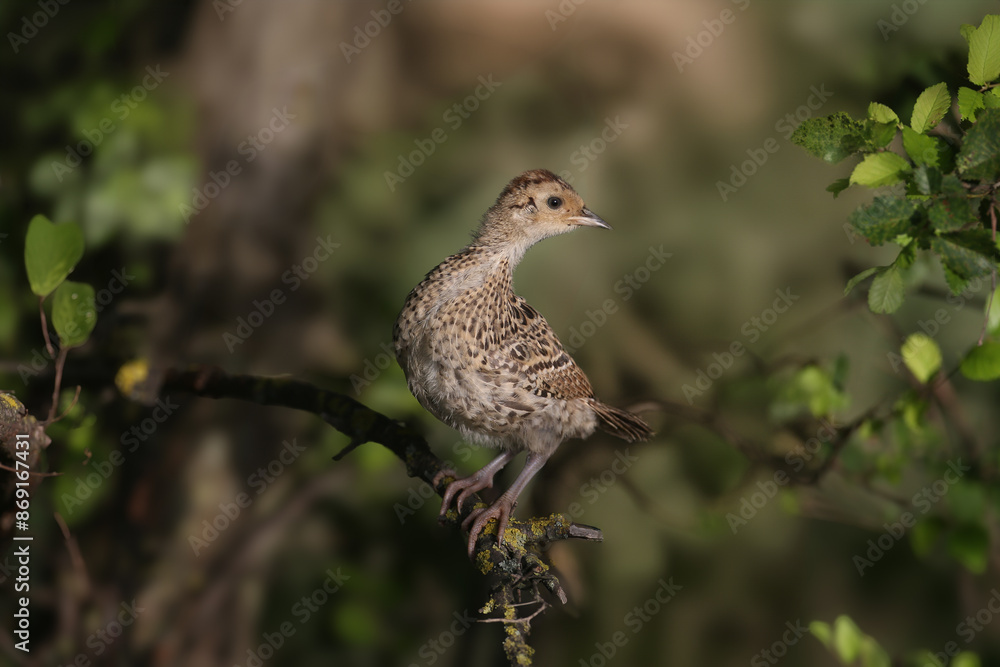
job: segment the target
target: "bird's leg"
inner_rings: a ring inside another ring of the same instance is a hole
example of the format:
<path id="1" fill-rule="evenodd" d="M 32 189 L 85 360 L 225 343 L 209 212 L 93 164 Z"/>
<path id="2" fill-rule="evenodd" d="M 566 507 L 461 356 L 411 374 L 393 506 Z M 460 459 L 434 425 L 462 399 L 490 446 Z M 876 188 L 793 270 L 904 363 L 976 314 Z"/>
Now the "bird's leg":
<path id="1" fill-rule="evenodd" d="M 445 517 L 447 511 L 456 493 L 458 494 L 456 505 L 457 512 L 461 512 L 462 506 L 468 496 L 481 490 L 492 487 L 494 475 L 500 470 L 514 457 L 514 452 L 505 451 L 474 474 L 464 478 L 458 479 L 449 484 L 443 497 L 439 518 Z"/>
<path id="2" fill-rule="evenodd" d="M 497 539 L 498 545 L 502 545 L 504 533 L 511 513 L 521 492 L 526 485 L 543 466 L 549 457 L 549 454 L 543 454 L 529 453 L 526 459 L 525 466 L 509 488 L 503 493 L 499 499 L 486 509 L 477 509 L 463 522 L 462 527 L 470 531 L 468 546 L 468 554 L 472 557 L 476 540 L 479 534 L 491 519 L 497 518 L 498 522 Z"/>

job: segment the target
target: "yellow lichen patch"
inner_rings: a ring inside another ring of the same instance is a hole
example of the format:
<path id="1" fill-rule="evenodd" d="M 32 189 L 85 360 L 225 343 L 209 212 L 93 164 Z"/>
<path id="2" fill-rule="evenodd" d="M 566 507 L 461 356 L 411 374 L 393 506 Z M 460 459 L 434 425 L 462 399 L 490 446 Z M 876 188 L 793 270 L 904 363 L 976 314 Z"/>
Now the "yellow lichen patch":
<path id="1" fill-rule="evenodd" d="M 119 369 L 115 378 L 115 383 L 121 393 L 126 397 L 130 398 L 134 396 L 137 385 L 143 382 L 148 378 L 149 372 L 149 365 L 147 360 L 143 359 L 137 359 L 125 363 Z"/>
<path id="2" fill-rule="evenodd" d="M 508 526 L 504 535 L 504 544 L 510 546 L 519 551 L 523 551 L 526 543 L 527 537 L 524 531 L 519 527 Z"/>
<path id="3" fill-rule="evenodd" d="M 490 557 L 489 550 L 484 550 L 476 553 L 476 564 L 479 571 L 483 574 L 488 574 L 493 569 L 494 565 Z"/>
<path id="4" fill-rule="evenodd" d="M 486 603 L 478 612 L 485 615 L 491 614 L 494 609 L 496 604 L 495 599 L 491 597 Z"/>
<path id="5" fill-rule="evenodd" d="M 2 403 L 4 407 L 20 412 L 23 407 L 19 400 L 10 394 L 0 392 L 0 403 Z"/>

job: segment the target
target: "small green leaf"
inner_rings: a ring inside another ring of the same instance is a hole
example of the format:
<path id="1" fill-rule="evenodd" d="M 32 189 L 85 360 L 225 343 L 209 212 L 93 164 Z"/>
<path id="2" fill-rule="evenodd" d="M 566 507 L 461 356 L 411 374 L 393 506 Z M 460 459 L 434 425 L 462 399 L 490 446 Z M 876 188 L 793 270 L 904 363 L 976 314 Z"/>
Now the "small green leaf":
<path id="1" fill-rule="evenodd" d="M 969 80 L 976 85 L 984 86 L 1000 76 L 1000 16 L 988 15 L 983 18 L 981 25 L 968 37 L 969 47 L 969 55 L 968 64 Z"/>
<path id="2" fill-rule="evenodd" d="M 912 129 L 919 133 L 925 133 L 936 126 L 950 107 L 951 101 L 946 84 L 943 82 L 925 89 L 916 100 L 910 123 Z"/>
<path id="3" fill-rule="evenodd" d="M 942 363 L 942 356 L 936 341 L 925 334 L 917 332 L 910 335 L 902 345 L 901 354 L 904 362 L 913 375 L 922 383 L 926 384 L 937 372 L 940 368 Z"/>
<path id="4" fill-rule="evenodd" d="M 966 378 L 977 381 L 990 381 L 1000 378 L 1000 342 L 987 341 L 981 345 L 973 347 L 962 361 L 960 367 L 961 371 Z"/>
<path id="5" fill-rule="evenodd" d="M 887 147 L 895 137 L 899 127 L 894 123 L 877 123 L 873 121 L 867 121 L 867 128 L 869 135 L 868 148 L 871 150 L 883 148 Z"/>
<path id="6" fill-rule="evenodd" d="M 913 162 L 919 165 L 926 165 L 941 168 L 947 171 L 947 144 L 941 139 L 918 133 L 908 127 L 904 127 L 902 131 L 904 149 Z"/>
<path id="7" fill-rule="evenodd" d="M 987 310 L 987 323 L 988 329 L 991 334 L 997 333 L 1000 328 L 1000 287 L 998 287 L 992 297 L 992 302 L 988 298 L 983 310 Z"/>
<path id="8" fill-rule="evenodd" d="M 878 123 L 891 123 L 898 124 L 900 121 L 897 114 L 893 110 L 887 106 L 877 102 L 873 102 L 869 104 L 868 113 L 868 117 Z"/>
<path id="9" fill-rule="evenodd" d="M 982 665 L 981 661 L 978 655 L 971 652 L 966 651 L 960 653 L 954 657 L 950 664 L 950 667 L 981 667 Z"/>
<path id="10" fill-rule="evenodd" d="M 886 651 L 871 637 L 866 635 L 861 644 L 861 663 L 862 667 L 891 667 L 891 661 Z"/>
<path id="11" fill-rule="evenodd" d="M 946 282 L 953 294 L 958 295 L 965 291 L 968 286 L 970 279 L 960 276 L 953 271 L 949 269 L 947 265 L 943 265 Z"/>
<path id="12" fill-rule="evenodd" d="M 835 618 L 832 641 L 833 647 L 841 662 L 847 665 L 854 662 L 860 655 L 863 636 L 860 630 L 851 618 L 845 615 L 841 615 Z"/>
<path id="13" fill-rule="evenodd" d="M 966 523 L 955 529 L 950 536 L 948 542 L 949 553 L 973 574 L 982 574 L 986 568 L 989 551 L 989 536 L 981 523 Z"/>
<path id="14" fill-rule="evenodd" d="M 792 142 L 801 147 L 811 154 L 831 163 L 835 163 L 861 150 L 865 144 L 866 127 L 864 123 L 855 120 L 842 111 L 826 117 L 808 119 L 799 125 L 791 137 Z"/>
<path id="15" fill-rule="evenodd" d="M 901 156 L 891 151 L 867 155 L 855 168 L 850 177 L 850 184 L 858 184 L 873 188 L 889 185 L 902 181 L 905 174 L 911 170 L 911 165 Z"/>
<path id="16" fill-rule="evenodd" d="M 808 627 L 811 634 L 824 644 L 828 649 L 831 648 L 832 634 L 831 626 L 827 623 L 820 621 L 811 621 Z"/>
<path id="17" fill-rule="evenodd" d="M 960 27 L 960 33 L 967 43 L 970 41 L 972 34 L 976 30 L 976 26 L 969 24 L 962 24 Z"/>
<path id="18" fill-rule="evenodd" d="M 53 324 L 59 336 L 62 347 L 76 347 L 86 342 L 96 323 L 95 293 L 90 285 L 65 280 L 56 290 L 53 297 L 52 316 Z"/>
<path id="19" fill-rule="evenodd" d="M 991 239 L 989 229 L 979 228 L 942 234 L 931 238 L 930 243 L 931 250 L 939 254 L 943 265 L 961 278 L 966 279 L 989 275 L 1000 258 L 1000 252 Z"/>
<path id="20" fill-rule="evenodd" d="M 860 207 L 848 216 L 848 220 L 857 232 L 866 238 L 870 244 L 877 246 L 894 239 L 899 235 L 908 232 L 912 225 L 912 218 L 920 207 L 919 203 L 900 196 L 879 196 L 874 199 L 872 204 Z"/>
<path id="21" fill-rule="evenodd" d="M 902 305 L 904 298 L 904 282 L 901 273 L 897 267 L 891 266 L 876 277 L 871 286 L 868 298 L 869 307 L 872 312 L 889 314 L 896 311 Z"/>
<path id="22" fill-rule="evenodd" d="M 940 190 L 941 184 L 941 172 L 938 168 L 925 165 L 920 165 L 914 170 L 911 190 L 915 187 L 922 199 L 926 200 L 928 195 L 934 194 Z M 915 196 L 917 193 L 907 193 Z"/>
<path id="23" fill-rule="evenodd" d="M 850 185 L 850 182 L 848 178 L 842 178 L 835 181 L 826 188 L 826 191 L 831 192 L 835 199 L 843 191 L 847 189 Z"/>
<path id="24" fill-rule="evenodd" d="M 72 223 L 54 225 L 43 215 L 36 215 L 29 223 L 25 244 L 25 263 L 31 289 L 37 296 L 44 297 L 50 294 L 71 272 L 83 254 L 84 247 L 83 234 L 79 227 Z"/>
<path id="25" fill-rule="evenodd" d="M 956 161 L 957 171 L 968 179 L 993 182 L 1000 176 L 1000 109 L 987 109 L 978 114 L 978 121 L 969 129 Z"/>
<path id="26" fill-rule="evenodd" d="M 958 101 L 960 114 L 962 119 L 975 122 L 976 118 L 976 111 L 986 108 L 983 93 L 971 89 L 967 87 L 961 87 L 958 91 Z"/>
<path id="27" fill-rule="evenodd" d="M 883 267 L 873 267 L 860 272 L 849 280 L 845 287 L 844 296 L 848 296 L 855 286 L 866 279 L 873 274 L 879 271 Z"/>
<path id="28" fill-rule="evenodd" d="M 978 199 L 969 197 L 960 180 L 953 174 L 947 174 L 941 181 L 940 191 L 942 196 L 936 198 L 929 209 L 928 216 L 934 228 L 945 232 L 958 230 L 964 227 L 973 225 L 979 222 L 977 213 Z"/>

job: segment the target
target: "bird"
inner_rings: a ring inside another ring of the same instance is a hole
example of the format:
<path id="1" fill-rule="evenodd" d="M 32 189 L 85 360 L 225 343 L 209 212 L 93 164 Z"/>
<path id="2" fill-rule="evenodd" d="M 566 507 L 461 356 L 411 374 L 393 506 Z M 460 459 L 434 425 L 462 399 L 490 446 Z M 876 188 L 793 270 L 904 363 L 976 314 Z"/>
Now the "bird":
<path id="1" fill-rule="evenodd" d="M 435 267 L 408 295 L 393 328 L 394 351 L 412 394 L 425 409 L 474 444 L 498 448 L 501 453 L 476 473 L 450 482 L 444 493 L 439 518 L 444 519 L 453 501 L 458 512 L 473 493 L 492 487 L 494 475 L 523 450 L 527 452 L 524 466 L 511 485 L 491 506 L 474 509 L 461 526 L 469 531 L 468 552 L 472 558 L 476 539 L 491 520 L 497 519 L 497 543 L 502 545 L 506 527 L 520 493 L 564 440 L 590 437 L 598 427 L 630 443 L 649 439 L 654 432 L 640 416 L 598 400 L 586 375 L 569 355 L 544 317 L 513 291 L 512 273 L 530 247 L 543 239 L 584 227 L 611 229 L 610 225 L 589 209 L 571 185 L 548 169 L 537 169 L 524 172 L 509 182 L 482 218 L 470 244 Z"/>

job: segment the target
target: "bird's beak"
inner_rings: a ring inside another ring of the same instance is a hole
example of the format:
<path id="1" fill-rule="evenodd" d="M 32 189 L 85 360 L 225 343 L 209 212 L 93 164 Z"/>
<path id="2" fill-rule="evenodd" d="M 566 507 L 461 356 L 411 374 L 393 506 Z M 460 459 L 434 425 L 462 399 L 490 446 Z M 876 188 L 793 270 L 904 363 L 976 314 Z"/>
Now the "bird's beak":
<path id="1" fill-rule="evenodd" d="M 581 216 L 573 216 L 568 219 L 575 224 L 581 226 L 586 226 L 597 227 L 607 229 L 613 229 L 610 225 L 597 215 L 587 208 L 584 208 Z"/>

